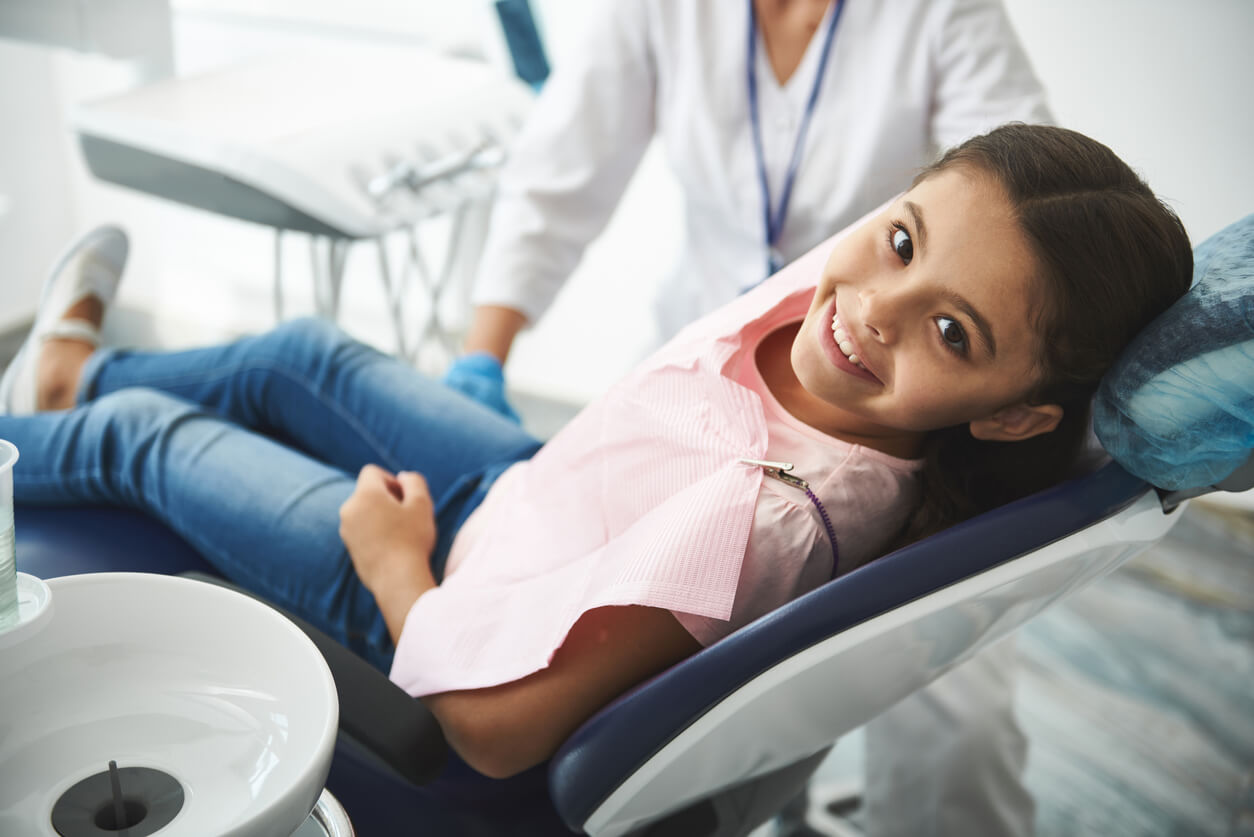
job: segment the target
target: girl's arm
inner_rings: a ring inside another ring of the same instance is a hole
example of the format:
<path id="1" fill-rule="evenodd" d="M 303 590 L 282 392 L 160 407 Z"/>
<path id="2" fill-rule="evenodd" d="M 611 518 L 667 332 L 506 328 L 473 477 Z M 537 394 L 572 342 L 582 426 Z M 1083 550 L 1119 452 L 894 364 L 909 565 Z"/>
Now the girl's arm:
<path id="1" fill-rule="evenodd" d="M 449 744 L 471 767 L 492 778 L 505 778 L 540 763 L 552 756 L 573 731 L 595 712 L 632 687 L 696 652 L 701 647 L 667 610 L 640 606 L 613 606 L 586 611 L 574 625 L 547 668 L 516 681 L 487 688 L 441 693 L 422 698 L 442 726 Z"/>
<path id="2" fill-rule="evenodd" d="M 424 478 L 415 472 L 402 472 L 394 476 L 378 466 L 366 465 L 359 474 L 356 489 L 340 508 L 340 532 L 358 576 L 374 596 L 394 644 L 398 638 L 409 610 L 418 597 L 436 586 L 429 562 L 436 537 L 433 503 Z"/>
<path id="3" fill-rule="evenodd" d="M 640 606 L 617 606 L 594 609 L 580 616 L 547 668 L 521 679 L 493 687 L 429 695 L 423 699 L 438 720 L 450 745 L 471 767 L 493 778 L 507 777 L 547 760 L 580 724 L 623 692 L 697 651 L 701 647 L 668 610 Z M 406 471 L 394 476 L 375 466 L 366 466 L 359 475 L 357 489 L 341 508 L 341 533 L 359 577 L 375 597 L 394 642 L 398 639 L 406 617 L 419 596 L 436 586 L 428 564 L 436 533 L 431 497 L 422 476 Z"/>

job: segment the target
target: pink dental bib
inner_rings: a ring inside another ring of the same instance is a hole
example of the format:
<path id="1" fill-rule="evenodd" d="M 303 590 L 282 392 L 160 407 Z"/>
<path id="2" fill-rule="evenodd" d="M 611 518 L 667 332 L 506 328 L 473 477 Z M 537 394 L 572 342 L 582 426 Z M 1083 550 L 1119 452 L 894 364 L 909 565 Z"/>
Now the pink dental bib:
<path id="1" fill-rule="evenodd" d="M 801 316 L 807 307 L 830 241 L 755 290 L 688 328 L 579 415 L 529 460 L 505 472 L 456 537 L 445 582 L 422 596 L 409 611 L 395 656 L 390 678 L 413 696 L 511 682 L 545 667 L 581 613 L 606 605 L 646 605 L 723 621 L 730 617 L 763 476 L 761 469 L 740 463 L 742 458 L 764 459 L 769 434 L 758 394 L 723 375 L 750 323 L 769 318 Z"/>

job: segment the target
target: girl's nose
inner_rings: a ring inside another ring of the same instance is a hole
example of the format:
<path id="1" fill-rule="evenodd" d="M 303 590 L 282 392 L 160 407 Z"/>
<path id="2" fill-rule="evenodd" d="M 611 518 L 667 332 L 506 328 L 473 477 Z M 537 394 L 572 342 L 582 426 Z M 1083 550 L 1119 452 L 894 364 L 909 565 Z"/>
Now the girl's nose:
<path id="1" fill-rule="evenodd" d="M 896 324 L 899 320 L 906 296 L 901 292 L 880 287 L 859 290 L 860 314 L 863 325 L 871 338 L 886 343 L 895 338 Z"/>

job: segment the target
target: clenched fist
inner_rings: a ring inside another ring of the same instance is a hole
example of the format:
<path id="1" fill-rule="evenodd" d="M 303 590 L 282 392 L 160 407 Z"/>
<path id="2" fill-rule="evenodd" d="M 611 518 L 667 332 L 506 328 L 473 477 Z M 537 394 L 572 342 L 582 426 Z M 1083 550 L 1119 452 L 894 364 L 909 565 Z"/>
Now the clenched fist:
<path id="1" fill-rule="evenodd" d="M 425 479 L 416 472 L 401 472 L 395 475 L 377 466 L 367 465 L 360 472 L 355 490 L 340 508 L 340 532 L 358 576 L 375 597 L 395 642 L 409 609 L 421 594 L 435 586 L 428 561 L 436 539 L 436 527 L 432 500 Z"/>

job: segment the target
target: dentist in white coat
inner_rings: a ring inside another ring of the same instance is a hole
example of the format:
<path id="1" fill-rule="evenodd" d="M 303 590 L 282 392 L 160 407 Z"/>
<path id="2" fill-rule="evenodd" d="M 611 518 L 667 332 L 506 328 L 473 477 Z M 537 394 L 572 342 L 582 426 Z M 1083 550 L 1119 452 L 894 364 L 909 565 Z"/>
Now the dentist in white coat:
<path id="1" fill-rule="evenodd" d="M 657 298 L 656 317 L 662 340 L 745 290 L 907 187 L 915 171 L 945 148 L 1007 121 L 1049 122 L 1045 96 L 998 0 L 599 0 L 587 12 L 587 30 L 554 58 L 554 68 L 502 174 L 472 298 L 476 306 L 463 354 L 445 380 L 508 415 L 502 367 L 517 332 L 541 317 L 594 238 L 603 230 L 651 140 L 658 137 L 684 197 L 684 254 Z M 867 726 L 866 792 L 868 834 L 889 837 L 1000 837 L 1031 834 L 1035 807 L 1021 780 L 1027 746 L 1013 715 L 1014 645 L 1002 643 L 891 708 Z"/>

